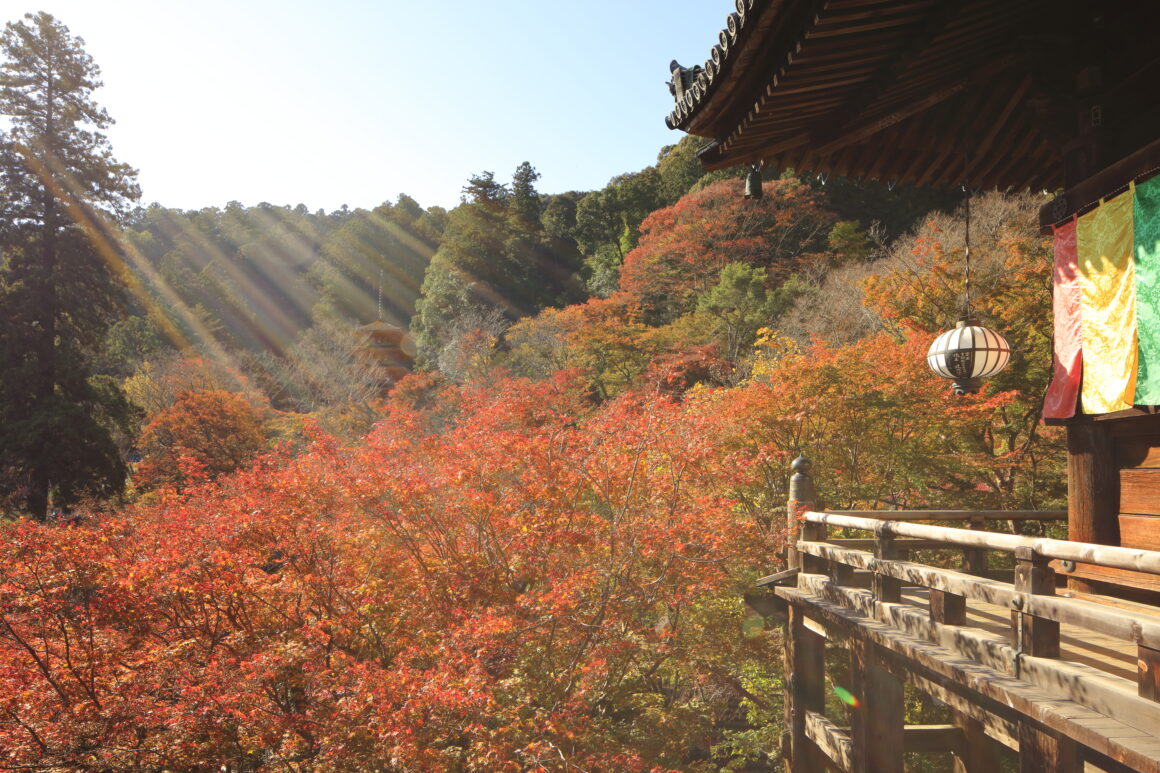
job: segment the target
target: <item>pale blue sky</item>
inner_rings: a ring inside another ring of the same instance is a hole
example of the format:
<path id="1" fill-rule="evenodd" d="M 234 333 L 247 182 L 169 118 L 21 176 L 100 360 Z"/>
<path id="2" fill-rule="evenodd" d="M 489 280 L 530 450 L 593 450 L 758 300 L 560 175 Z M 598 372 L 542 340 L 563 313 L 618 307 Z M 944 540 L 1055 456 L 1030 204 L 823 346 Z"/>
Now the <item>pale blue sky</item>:
<path id="1" fill-rule="evenodd" d="M 672 101 L 664 85 L 669 61 L 703 62 L 733 3 L 728 0 L 490 0 L 197 0 L 31 0 L 5 0 L 6 22 L 30 11 L 47 10 L 81 37 L 102 71 L 105 86 L 94 95 L 118 122 L 108 133 L 119 159 L 139 169 L 144 201 L 185 208 L 264 201 L 317 208 L 372 207 L 405 191 L 424 205 L 454 206 L 467 176 L 489 169 L 506 182 L 519 162 L 528 160 L 543 174 L 538 188 L 547 193 L 600 188 L 614 175 L 653 164 L 657 150 L 684 136 L 663 126 Z"/>

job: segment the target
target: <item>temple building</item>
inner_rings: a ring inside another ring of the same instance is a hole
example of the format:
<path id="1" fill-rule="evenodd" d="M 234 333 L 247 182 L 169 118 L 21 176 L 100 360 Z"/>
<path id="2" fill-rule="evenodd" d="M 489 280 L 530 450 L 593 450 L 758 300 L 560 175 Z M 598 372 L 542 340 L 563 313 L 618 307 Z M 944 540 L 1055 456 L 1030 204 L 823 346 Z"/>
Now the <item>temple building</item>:
<path id="1" fill-rule="evenodd" d="M 822 511 L 804 458 L 795 463 L 787 510 L 788 568 L 766 577 L 749 602 L 787 618 L 784 758 L 790 771 L 903 771 L 907 752 L 949 755 L 956 771 L 998 771 L 1003 747 L 1018 755 L 1020 771 L 1160 771 L 1160 420 L 1160 68 L 1154 37 L 1160 25 L 1160 3 L 1136 0 L 737 0 L 721 31 L 705 31 L 710 50 L 704 63 L 669 68 L 675 105 L 667 125 L 707 140 L 699 155 L 708 170 L 746 164 L 756 173 L 784 168 L 912 185 L 1055 192 L 1039 213 L 1042 232 L 1055 238 L 1054 311 L 1055 377 L 1045 401 L 1044 420 L 1067 426 L 1069 483 L 1067 512 Z M 954 721 L 946 725 L 906 725 L 905 691 L 915 689 L 949 708 Z M 987 527 L 998 522 L 1067 519 L 1067 540 L 1026 537 Z M 916 551 L 961 554 L 959 569 L 908 559 Z M 826 694 L 837 685 L 851 698 L 843 710 L 827 709 Z M 849 667 L 830 674 L 835 647 L 847 651 Z"/>

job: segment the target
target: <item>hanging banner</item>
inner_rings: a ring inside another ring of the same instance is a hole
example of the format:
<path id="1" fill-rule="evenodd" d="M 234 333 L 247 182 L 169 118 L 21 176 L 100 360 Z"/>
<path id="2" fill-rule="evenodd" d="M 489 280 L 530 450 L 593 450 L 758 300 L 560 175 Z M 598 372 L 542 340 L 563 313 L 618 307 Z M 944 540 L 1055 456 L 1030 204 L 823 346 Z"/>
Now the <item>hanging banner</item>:
<path id="1" fill-rule="evenodd" d="M 1076 235 L 1081 306 L 1080 318 L 1083 365 L 1081 403 L 1084 413 L 1109 413 L 1131 407 L 1135 394 L 1137 359 L 1137 340 L 1133 251 L 1134 190 L 1130 190 L 1102 204 L 1078 219 Z"/>
<path id="2" fill-rule="evenodd" d="M 1160 177 L 1153 177 L 1135 187 L 1133 222 L 1134 238 L 1134 267 L 1136 287 L 1136 310 L 1138 345 L 1137 379 L 1134 403 L 1141 405 L 1160 405 Z"/>
<path id="3" fill-rule="evenodd" d="M 1054 228 L 1054 264 L 1053 297 L 1054 335 L 1053 378 L 1045 398 L 1043 414 L 1045 418 L 1059 419 L 1070 418 L 1075 414 L 1081 379 L 1082 360 L 1081 325 L 1080 321 L 1081 305 L 1076 246 L 1076 220 Z"/>

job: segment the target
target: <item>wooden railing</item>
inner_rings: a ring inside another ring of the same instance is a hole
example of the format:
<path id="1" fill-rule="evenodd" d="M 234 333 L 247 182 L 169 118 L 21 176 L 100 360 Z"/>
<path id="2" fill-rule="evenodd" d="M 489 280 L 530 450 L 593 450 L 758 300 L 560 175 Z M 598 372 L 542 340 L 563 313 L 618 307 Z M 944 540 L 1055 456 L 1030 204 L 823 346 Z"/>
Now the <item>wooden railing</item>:
<path id="1" fill-rule="evenodd" d="M 794 461 L 787 508 L 788 569 L 758 581 L 759 587 L 792 586 L 753 594 L 753 600 L 781 600 L 770 607 L 786 615 L 786 685 L 783 751 L 789 772 L 837 769 L 902 773 L 905 751 L 950 751 L 967 773 L 995 771 L 1000 766 L 986 738 L 997 739 L 1019 753 L 1022 769 L 1081 772 L 1086 762 L 1160 773 L 1160 608 L 1057 594 L 1057 577 L 1083 566 L 1160 576 L 1160 552 L 985 530 L 998 522 L 1048 522 L 1066 519 L 1064 511 L 821 511 L 805 458 Z M 850 651 L 849 689 L 863 703 L 847 715 L 848 728 L 825 715 L 825 650 L 830 634 Z M 911 684 L 949 706 L 954 725 L 914 726 L 905 724 L 903 684 Z M 962 564 L 951 567 L 949 551 L 962 551 Z M 966 528 L 947 527 L 949 521 L 961 522 Z M 924 563 L 909 560 L 917 550 Z"/>
<path id="2" fill-rule="evenodd" d="M 799 514 L 802 536 L 791 548 L 798 555 L 796 573 L 799 589 L 942 644 L 952 642 L 961 655 L 973 657 L 1045 691 L 1076 702 L 1120 722 L 1160 734 L 1160 608 L 1155 615 L 1057 595 L 1055 564 L 1071 562 L 1160 574 L 1160 552 L 914 523 L 927 512 L 889 512 L 878 518 L 851 514 L 808 511 Z M 1137 683 L 1060 658 L 1060 624 L 1086 629 L 1137 646 Z M 1005 552 L 1016 558 L 1012 583 L 905 560 L 906 550 L 943 548 Z M 999 648 L 987 632 L 971 628 L 966 612 L 969 600 L 1005 608 L 1010 612 L 1009 647 Z M 833 738 L 846 738 L 812 707 L 807 707 L 803 732 L 833 759 L 849 752 Z M 829 527 L 872 533 L 872 540 L 828 539 Z M 922 593 L 903 593 L 906 586 L 926 588 L 925 616 L 920 608 Z M 954 520 L 967 520 L 972 513 L 955 513 Z M 934 518 L 951 520 L 951 515 L 941 511 Z"/>
<path id="3" fill-rule="evenodd" d="M 801 514 L 801 537 L 794 546 L 801 572 L 826 575 L 831 595 L 835 587 L 849 586 L 853 569 L 868 572 L 875 602 L 899 603 L 904 584 L 928 589 L 929 622 L 939 625 L 965 626 L 967 599 L 1011 609 L 1013 661 L 1017 673 L 1025 663 L 1023 656 L 1052 659 L 1060 656 L 1060 624 L 1068 624 L 1135 644 L 1138 651 L 1137 695 L 1153 702 L 1160 701 L 1160 616 L 1127 610 L 1089 601 L 1056 595 L 1055 561 L 1065 566 L 1081 563 L 1160 575 L 1160 552 L 916 523 L 918 519 L 965 520 L 975 517 L 998 519 L 998 514 L 917 511 L 850 514 L 844 513 L 807 511 Z M 950 569 L 902 560 L 906 550 L 950 548 L 1008 553 L 1016 558 L 1011 584 Z M 1036 663 L 1037 672 L 1054 685 L 1077 676 L 1062 664 Z M 873 533 L 873 540 L 827 539 L 829 527 Z M 1021 520 L 1059 517 L 1056 513 L 1020 513 Z M 1101 693 L 1101 684 L 1086 687 L 1089 692 Z M 1160 707 L 1155 708 L 1156 727 L 1160 729 Z M 1003 513 L 1002 520 L 1011 520 L 1011 513 Z"/>

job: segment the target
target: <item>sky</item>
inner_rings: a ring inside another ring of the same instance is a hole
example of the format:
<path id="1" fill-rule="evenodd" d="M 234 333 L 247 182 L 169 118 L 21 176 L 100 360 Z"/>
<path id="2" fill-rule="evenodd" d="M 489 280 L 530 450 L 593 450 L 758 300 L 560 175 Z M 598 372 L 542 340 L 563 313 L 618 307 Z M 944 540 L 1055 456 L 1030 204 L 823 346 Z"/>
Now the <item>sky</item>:
<path id="1" fill-rule="evenodd" d="M 654 164 L 658 150 L 684 136 L 663 125 L 673 103 L 665 84 L 672 58 L 687 66 L 704 61 L 733 4 L 730 0 L 474 0 L 26 0 L 4 0 L 7 22 L 41 9 L 52 14 L 80 38 L 100 69 L 104 86 L 92 95 L 117 122 L 107 132 L 117 159 L 138 169 L 143 201 L 183 209 L 222 206 L 233 199 L 244 204 L 306 205 L 309 209 L 370 208 L 406 192 L 424 206 L 454 207 L 469 176 L 491 170 L 504 183 L 521 162 L 529 160 L 542 176 L 536 187 L 543 193 L 600 189 L 614 176 Z"/>

